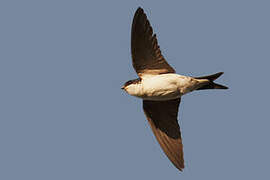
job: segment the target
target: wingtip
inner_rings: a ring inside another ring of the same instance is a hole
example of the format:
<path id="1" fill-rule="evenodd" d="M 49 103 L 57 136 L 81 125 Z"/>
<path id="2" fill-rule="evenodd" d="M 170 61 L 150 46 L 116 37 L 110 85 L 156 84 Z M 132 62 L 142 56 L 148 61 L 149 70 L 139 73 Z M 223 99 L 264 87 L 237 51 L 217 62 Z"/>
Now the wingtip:
<path id="1" fill-rule="evenodd" d="M 185 167 L 179 167 L 175 166 L 180 172 L 181 174 L 183 172 L 184 168 Z"/>
<path id="2" fill-rule="evenodd" d="M 182 169 L 178 168 L 178 169 L 180 172 L 181 174 L 183 171 L 183 167 Z"/>
<path id="3" fill-rule="evenodd" d="M 136 13 L 143 13 L 144 12 L 143 8 L 142 8 L 139 6 L 136 11 Z"/>
<path id="4" fill-rule="evenodd" d="M 173 165 L 181 172 L 183 172 L 184 168 L 184 162 L 178 162 L 178 163 Z"/>

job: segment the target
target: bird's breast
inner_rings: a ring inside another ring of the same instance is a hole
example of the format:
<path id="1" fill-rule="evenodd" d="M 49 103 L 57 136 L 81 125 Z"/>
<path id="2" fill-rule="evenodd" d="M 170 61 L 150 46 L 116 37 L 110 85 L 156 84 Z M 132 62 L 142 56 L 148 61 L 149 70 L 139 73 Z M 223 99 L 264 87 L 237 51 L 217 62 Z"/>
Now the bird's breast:
<path id="1" fill-rule="evenodd" d="M 150 78 L 144 79 L 142 81 L 142 94 L 143 94 L 142 98 L 148 100 L 167 100 L 179 98 L 181 96 L 181 92 L 179 88 L 178 87 L 178 78 L 173 75 L 171 75 L 165 74 L 167 75 L 162 75 L 154 76 Z"/>

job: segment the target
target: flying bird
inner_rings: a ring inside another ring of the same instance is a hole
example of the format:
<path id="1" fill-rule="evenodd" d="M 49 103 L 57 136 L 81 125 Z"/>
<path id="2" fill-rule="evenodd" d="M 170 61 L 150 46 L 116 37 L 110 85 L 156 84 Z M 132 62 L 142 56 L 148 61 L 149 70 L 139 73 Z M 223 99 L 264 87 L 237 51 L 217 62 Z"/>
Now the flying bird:
<path id="1" fill-rule="evenodd" d="M 179 105 L 181 100 L 181 96 L 186 94 L 195 90 L 216 89 L 228 89 L 227 87 L 213 82 L 224 73 L 220 72 L 212 75 L 200 77 L 193 77 L 176 74 L 174 69 L 170 66 L 161 53 L 156 37 L 143 9 L 139 7 L 135 13 L 133 20 L 131 34 L 131 42 L 132 64 L 139 78 L 132 80 L 126 82 L 122 87 L 128 94 L 143 99 L 143 109 L 152 130 L 156 138 L 164 152 L 175 167 L 182 171 L 184 167 L 183 148 L 180 129 L 177 118 Z"/>

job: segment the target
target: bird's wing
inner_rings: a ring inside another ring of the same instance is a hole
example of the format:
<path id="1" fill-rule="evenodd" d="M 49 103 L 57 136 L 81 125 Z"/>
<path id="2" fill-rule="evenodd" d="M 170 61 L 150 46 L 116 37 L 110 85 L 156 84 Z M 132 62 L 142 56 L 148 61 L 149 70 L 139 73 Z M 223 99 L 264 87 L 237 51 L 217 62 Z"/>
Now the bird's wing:
<path id="1" fill-rule="evenodd" d="M 141 77 L 144 75 L 148 74 L 152 75 L 170 73 L 175 73 L 175 70 L 167 63 L 165 59 L 162 55 L 157 41 L 156 34 L 153 35 L 153 31 L 151 26 L 147 18 L 147 17 L 142 8 L 138 8 L 134 16 L 132 25 L 131 40 L 131 48 L 132 54 L 133 66 L 138 75 Z"/>
<path id="2" fill-rule="evenodd" d="M 178 108 L 180 103 L 180 99 L 181 98 L 167 101 L 153 101 L 143 100 L 143 108 L 146 116 L 154 134 L 161 147 L 167 156 L 170 160 L 181 172 L 184 167 L 183 150 L 182 140 L 181 137 L 180 128 L 177 121 L 178 112 Z"/>

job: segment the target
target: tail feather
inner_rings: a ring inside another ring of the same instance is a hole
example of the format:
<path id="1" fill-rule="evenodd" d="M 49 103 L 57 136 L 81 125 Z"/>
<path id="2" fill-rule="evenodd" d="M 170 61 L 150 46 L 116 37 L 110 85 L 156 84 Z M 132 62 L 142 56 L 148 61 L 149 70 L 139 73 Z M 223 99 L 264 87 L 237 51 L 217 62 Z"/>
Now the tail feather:
<path id="1" fill-rule="evenodd" d="M 213 81 L 220 77 L 224 72 L 220 72 L 218 73 L 206 76 L 196 77 L 194 78 L 197 79 L 208 79 L 209 81 Z"/>
<path id="2" fill-rule="evenodd" d="M 228 89 L 228 87 L 215 83 L 210 81 L 209 84 L 207 84 L 195 90 L 199 90 L 212 89 Z"/>
<path id="3" fill-rule="evenodd" d="M 199 77 L 194 77 L 197 79 L 205 79 L 209 80 L 209 82 L 201 87 L 196 90 L 214 89 L 227 89 L 229 88 L 225 86 L 220 84 L 214 83 L 213 81 L 220 77 L 223 73 L 224 72 L 220 72 L 212 75 Z"/>

